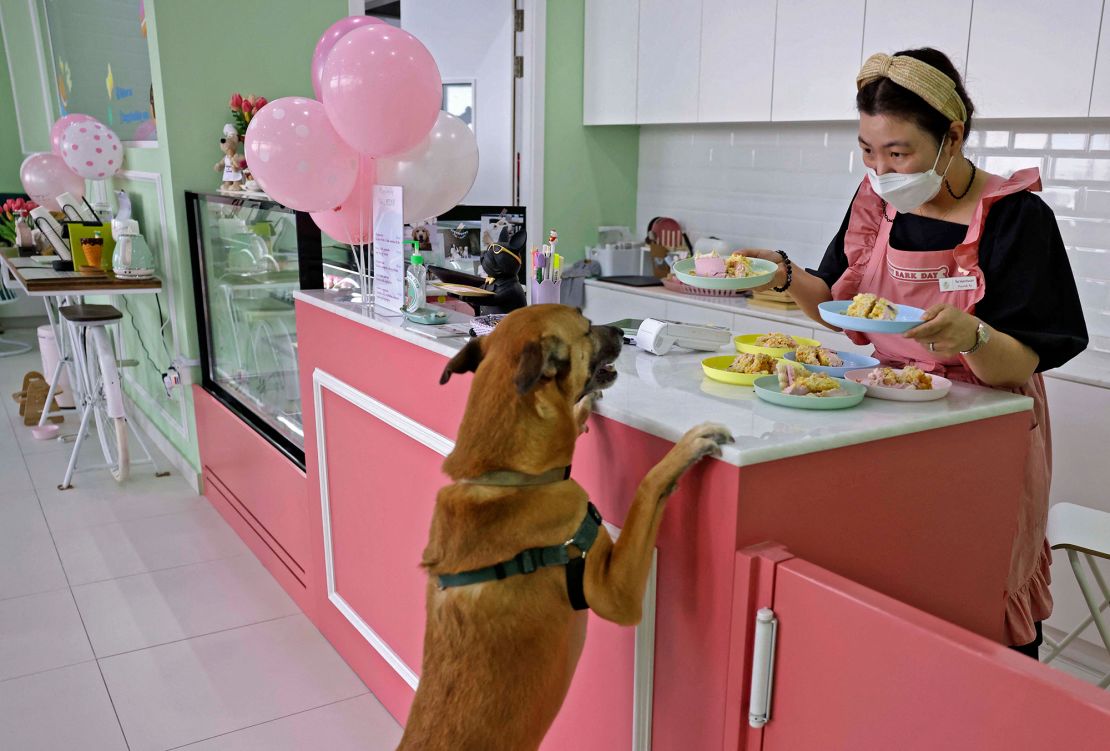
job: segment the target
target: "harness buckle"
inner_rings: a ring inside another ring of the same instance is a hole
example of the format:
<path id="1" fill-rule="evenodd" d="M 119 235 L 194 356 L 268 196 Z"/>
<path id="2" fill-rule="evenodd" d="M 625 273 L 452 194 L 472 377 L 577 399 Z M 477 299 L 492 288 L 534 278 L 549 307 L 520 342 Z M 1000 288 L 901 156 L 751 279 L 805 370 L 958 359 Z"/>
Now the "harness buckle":
<path id="1" fill-rule="evenodd" d="M 574 538 L 571 538 L 564 542 L 562 546 L 567 552 L 568 560 L 574 560 L 578 558 L 586 559 L 587 553 L 581 549 L 576 542 Z M 571 555 L 572 550 L 577 552 L 577 555 Z"/>

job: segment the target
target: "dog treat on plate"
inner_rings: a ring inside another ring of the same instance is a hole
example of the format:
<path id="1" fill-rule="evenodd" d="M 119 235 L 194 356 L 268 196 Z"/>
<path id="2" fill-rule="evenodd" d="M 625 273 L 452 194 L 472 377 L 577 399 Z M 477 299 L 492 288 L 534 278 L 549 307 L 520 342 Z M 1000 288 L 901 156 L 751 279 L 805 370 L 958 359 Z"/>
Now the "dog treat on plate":
<path id="1" fill-rule="evenodd" d="M 795 349 L 796 360 L 800 363 L 830 367 L 842 367 L 844 363 L 842 359 L 834 351 L 821 347 L 816 347 L 800 345 Z"/>
<path id="2" fill-rule="evenodd" d="M 728 371 L 749 374 L 765 374 L 769 375 L 773 373 L 775 369 L 775 358 L 764 354 L 750 354 L 746 353 L 738 355 L 727 369 Z"/>
<path id="3" fill-rule="evenodd" d="M 868 373 L 865 381 L 866 385 L 903 389 L 931 390 L 933 386 L 931 376 L 914 366 L 908 366 L 899 372 L 889 367 L 879 367 Z"/>
<path id="4" fill-rule="evenodd" d="M 793 349 L 798 346 L 798 342 L 792 337 L 788 335 L 780 333 L 769 333 L 757 337 L 754 343 L 756 346 L 780 349 Z"/>
<path id="5" fill-rule="evenodd" d="M 799 373 L 797 369 L 788 364 L 787 361 L 780 361 L 776 367 L 776 372 L 780 386 L 781 393 L 790 395 L 816 397 L 845 396 L 846 392 L 841 388 L 836 380 L 826 375 L 806 372 Z"/>
<path id="6" fill-rule="evenodd" d="M 846 310 L 845 315 L 862 318 L 881 320 L 895 320 L 897 310 L 895 306 L 887 300 L 870 293 L 861 293 L 854 296 L 852 302 Z"/>

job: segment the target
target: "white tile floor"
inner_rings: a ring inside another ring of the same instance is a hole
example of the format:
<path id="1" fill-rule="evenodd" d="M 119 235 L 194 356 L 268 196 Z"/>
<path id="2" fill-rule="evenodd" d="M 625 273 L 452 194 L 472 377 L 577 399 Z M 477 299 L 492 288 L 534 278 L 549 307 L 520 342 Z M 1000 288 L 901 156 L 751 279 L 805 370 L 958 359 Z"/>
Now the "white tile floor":
<path id="1" fill-rule="evenodd" d="M 10 398 L 27 370 L 41 370 L 37 352 L 0 359 L 0 567 L 0 748 L 4 751 L 300 751 L 311 748 L 345 751 L 393 750 L 402 730 L 207 502 L 194 494 L 181 477 L 155 478 L 147 467 L 120 486 L 105 472 L 77 474 L 73 490 L 57 491 L 71 443 L 34 441 Z M 32 331 L 9 330 L 5 336 L 32 341 Z M 63 433 L 75 431 L 74 421 L 68 418 Z"/>

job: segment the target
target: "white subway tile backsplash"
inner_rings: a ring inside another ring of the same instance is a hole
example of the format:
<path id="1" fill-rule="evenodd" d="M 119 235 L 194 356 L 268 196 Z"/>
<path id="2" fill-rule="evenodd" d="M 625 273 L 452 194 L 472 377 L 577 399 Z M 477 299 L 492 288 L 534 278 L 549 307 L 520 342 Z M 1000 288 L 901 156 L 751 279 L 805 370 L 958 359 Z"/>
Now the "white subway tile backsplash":
<path id="1" fill-rule="evenodd" d="M 711 234 L 742 247 L 782 248 L 800 265 L 815 267 L 838 228 L 865 171 L 859 157 L 856 123 L 792 123 L 788 124 L 732 124 L 641 127 L 637 216 L 638 232 L 642 234 L 650 217 L 668 215 L 681 221 L 692 239 Z M 1103 120 L 1034 121 L 990 121 L 969 135 L 966 152 L 981 168 L 1003 176 L 1030 165 L 1040 167 L 1045 185 L 1040 195 L 1056 214 L 1088 314 L 1093 348 L 1110 351 L 1110 311 L 1110 153 L 1110 134 Z"/>

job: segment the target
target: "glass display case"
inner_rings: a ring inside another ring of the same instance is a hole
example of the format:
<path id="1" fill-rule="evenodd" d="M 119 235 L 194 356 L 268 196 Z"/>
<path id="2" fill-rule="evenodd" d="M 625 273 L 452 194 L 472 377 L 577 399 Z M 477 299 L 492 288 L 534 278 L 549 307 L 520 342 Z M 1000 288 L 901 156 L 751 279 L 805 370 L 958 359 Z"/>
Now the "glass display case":
<path id="1" fill-rule="evenodd" d="M 186 200 L 194 278 L 203 387 L 303 468 L 304 446 L 293 294 L 297 289 L 318 289 L 324 286 L 320 232 L 307 214 L 295 211 L 275 202 L 213 193 L 186 193 Z"/>

